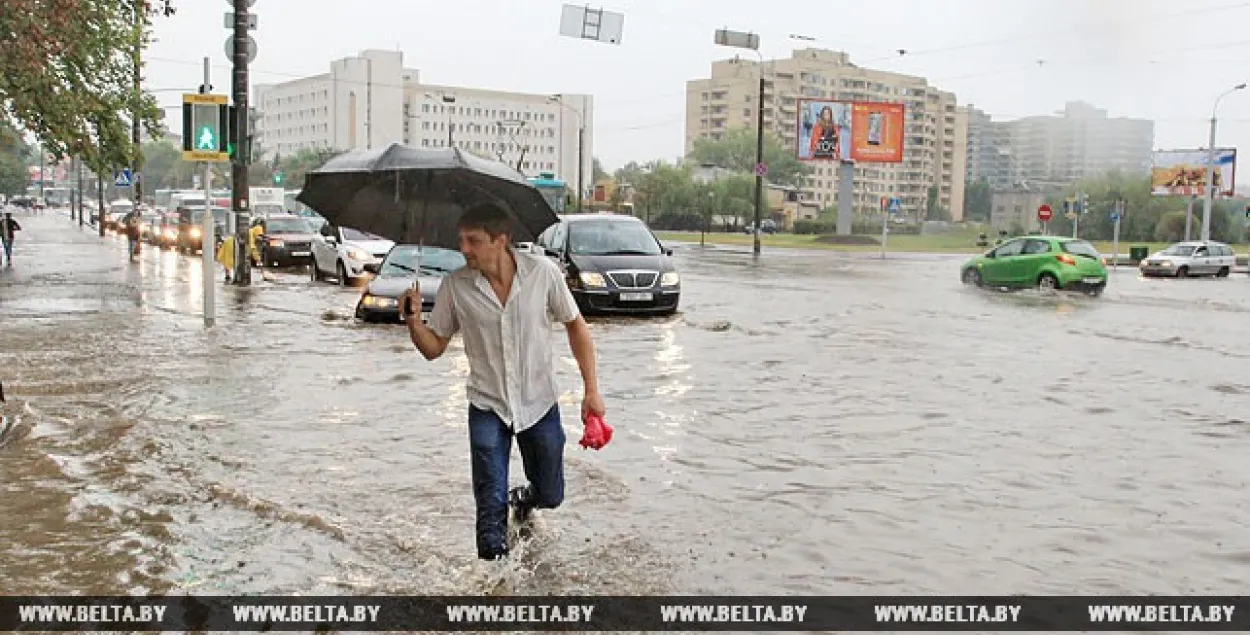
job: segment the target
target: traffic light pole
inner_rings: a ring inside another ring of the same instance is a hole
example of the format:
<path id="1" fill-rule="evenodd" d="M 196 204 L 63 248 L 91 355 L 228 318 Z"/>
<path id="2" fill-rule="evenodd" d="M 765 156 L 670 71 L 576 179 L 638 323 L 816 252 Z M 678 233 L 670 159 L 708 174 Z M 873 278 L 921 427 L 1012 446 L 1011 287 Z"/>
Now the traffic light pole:
<path id="1" fill-rule="evenodd" d="M 249 229 L 249 190 L 248 167 L 250 162 L 251 144 L 249 143 L 248 90 L 249 77 L 248 66 L 248 44 L 249 2 L 245 0 L 233 0 L 234 9 L 233 40 L 233 91 L 236 138 L 232 139 L 235 149 L 232 168 L 232 207 L 235 218 L 235 269 L 233 278 L 235 285 L 246 286 L 251 284 L 251 264 L 248 241 Z"/>

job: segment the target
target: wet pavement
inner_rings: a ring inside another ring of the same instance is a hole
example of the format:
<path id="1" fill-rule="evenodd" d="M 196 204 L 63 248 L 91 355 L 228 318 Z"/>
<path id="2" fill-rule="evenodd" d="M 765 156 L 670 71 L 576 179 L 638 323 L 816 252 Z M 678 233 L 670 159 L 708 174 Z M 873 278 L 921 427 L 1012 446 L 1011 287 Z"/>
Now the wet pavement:
<path id="1" fill-rule="evenodd" d="M 456 342 L 444 359 L 428 364 L 413 350 L 400 326 L 360 326 L 350 316 L 358 291 L 310 281 L 303 271 L 282 272 L 247 289 L 218 287 L 218 327 L 201 325 L 200 259 L 146 249 L 139 264 L 126 263 L 124 240 L 79 229 L 64 216 L 23 217 L 14 267 L 0 271 L 0 377 L 8 400 L 0 445 L 0 575 L 7 593 L 700 593 L 1239 593 L 1250 577 L 1250 508 L 1243 493 L 1250 470 L 1249 278 L 1147 281 L 1121 268 L 1102 299 L 981 291 L 958 284 L 959 257 L 768 251 L 757 265 L 745 251 L 678 246 L 684 289 L 681 314 L 672 318 L 593 321 L 614 442 L 598 454 L 578 448 L 579 377 L 562 335 L 555 331 L 569 444 L 567 504 L 547 514 L 510 564 L 480 563 L 474 557 L 463 382 L 468 368 Z"/>

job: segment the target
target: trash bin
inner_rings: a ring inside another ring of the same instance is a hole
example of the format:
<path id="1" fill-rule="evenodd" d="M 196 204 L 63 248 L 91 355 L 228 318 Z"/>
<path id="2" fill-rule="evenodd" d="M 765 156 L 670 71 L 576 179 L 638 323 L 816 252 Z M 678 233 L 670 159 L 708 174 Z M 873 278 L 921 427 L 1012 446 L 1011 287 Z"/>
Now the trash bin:
<path id="1" fill-rule="evenodd" d="M 1144 246 L 1132 246 L 1130 249 L 1130 260 L 1135 263 L 1139 263 L 1148 257 L 1148 247 Z"/>

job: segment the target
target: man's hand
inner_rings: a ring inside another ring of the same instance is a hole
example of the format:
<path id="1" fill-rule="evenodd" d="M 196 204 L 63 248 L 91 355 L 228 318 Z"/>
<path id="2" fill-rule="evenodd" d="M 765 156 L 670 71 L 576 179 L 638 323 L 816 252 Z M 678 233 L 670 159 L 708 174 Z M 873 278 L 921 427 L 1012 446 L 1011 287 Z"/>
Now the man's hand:
<path id="1" fill-rule="evenodd" d="M 585 393 L 582 403 L 582 415 L 583 419 L 589 414 L 595 414 L 602 418 L 605 414 L 605 405 L 603 397 L 596 389 Z"/>
<path id="2" fill-rule="evenodd" d="M 411 288 L 405 290 L 397 299 L 399 309 L 402 317 L 406 318 L 410 315 L 420 315 L 422 306 L 422 301 L 419 288 L 419 284 L 415 279 Z M 412 307 L 410 311 L 408 307 Z"/>

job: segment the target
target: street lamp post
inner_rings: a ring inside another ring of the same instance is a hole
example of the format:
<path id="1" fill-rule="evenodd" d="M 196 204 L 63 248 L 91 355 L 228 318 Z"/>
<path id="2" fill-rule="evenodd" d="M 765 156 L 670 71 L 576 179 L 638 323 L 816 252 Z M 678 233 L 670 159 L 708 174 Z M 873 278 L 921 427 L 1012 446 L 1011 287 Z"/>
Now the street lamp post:
<path id="1" fill-rule="evenodd" d="M 757 129 L 755 171 L 755 191 L 753 237 L 753 254 L 758 257 L 761 252 L 761 233 L 760 229 L 763 201 L 763 175 L 761 169 L 763 165 L 765 89 L 765 79 L 762 55 L 759 51 L 760 37 L 755 34 L 720 29 L 716 31 L 714 39 L 716 45 L 753 50 L 759 58 L 759 75 L 757 117 L 756 125 Z"/>
<path id="2" fill-rule="evenodd" d="M 1216 154 L 1216 112 L 1221 100 L 1232 93 L 1247 88 L 1247 83 L 1240 83 L 1217 97 L 1213 106 L 1210 124 L 1208 151 L 1204 198 L 1204 212 L 1201 238 L 1204 242 L 1210 240 L 1210 231 L 1213 201 L 1215 195 L 1214 174 L 1214 166 Z"/>
<path id="3" fill-rule="evenodd" d="M 581 213 L 583 209 L 583 199 L 585 194 L 584 183 L 584 144 L 585 126 L 583 112 L 564 103 L 563 95 L 557 94 L 548 98 L 549 102 L 556 103 L 563 109 L 569 110 L 577 116 L 578 126 L 578 135 L 577 200 L 577 213 Z M 561 126 L 560 146 L 562 152 L 564 147 L 563 126 Z"/>

